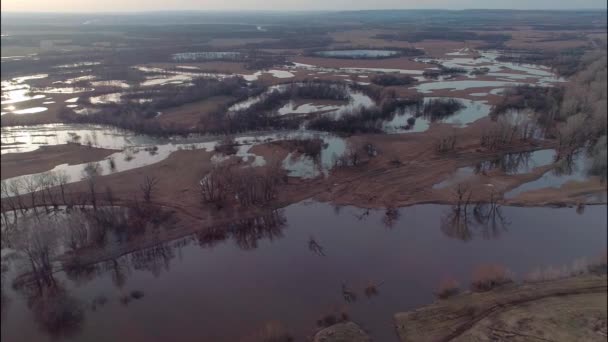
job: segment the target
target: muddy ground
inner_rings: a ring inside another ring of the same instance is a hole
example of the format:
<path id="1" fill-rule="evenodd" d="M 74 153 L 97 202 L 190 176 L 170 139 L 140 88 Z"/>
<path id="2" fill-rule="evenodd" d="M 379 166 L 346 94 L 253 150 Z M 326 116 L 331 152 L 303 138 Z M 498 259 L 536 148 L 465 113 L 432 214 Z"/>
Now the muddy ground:
<path id="1" fill-rule="evenodd" d="M 397 333 L 402 341 L 545 341 L 606 341 L 607 331 L 607 277 L 603 276 L 583 276 L 539 283 L 520 285 L 508 285 L 485 293 L 467 293 L 420 308 L 413 311 L 395 314 L 394 319 Z"/>
<path id="2" fill-rule="evenodd" d="M 55 166 L 63 164 L 78 164 L 99 161 L 116 152 L 116 150 L 90 147 L 74 144 L 62 144 L 64 145 L 42 146 L 35 151 L 20 153 L 7 153 L 1 155 L 1 178 L 2 180 L 18 176 L 44 172 L 52 170 Z"/>

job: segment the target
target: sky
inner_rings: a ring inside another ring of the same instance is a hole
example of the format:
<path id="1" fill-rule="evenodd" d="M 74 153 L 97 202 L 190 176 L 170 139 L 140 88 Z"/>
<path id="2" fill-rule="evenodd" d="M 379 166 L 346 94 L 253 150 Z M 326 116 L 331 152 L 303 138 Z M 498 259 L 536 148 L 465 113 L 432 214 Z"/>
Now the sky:
<path id="1" fill-rule="evenodd" d="M 349 10 L 375 9 L 519 9 L 606 9 L 606 0 L 305 0 L 161 0 L 1 0 L 1 11 L 52 12 L 98 12 L 188 10 L 215 11 L 232 10 Z"/>

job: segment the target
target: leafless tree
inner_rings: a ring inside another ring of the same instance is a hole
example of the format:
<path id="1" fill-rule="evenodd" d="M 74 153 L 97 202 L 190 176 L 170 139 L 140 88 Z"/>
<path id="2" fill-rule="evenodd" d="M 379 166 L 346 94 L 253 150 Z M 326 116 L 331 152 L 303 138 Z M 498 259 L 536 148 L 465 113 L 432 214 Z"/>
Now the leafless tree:
<path id="1" fill-rule="evenodd" d="M 87 184 L 89 191 L 91 203 L 96 211 L 97 208 L 97 196 L 96 191 L 97 179 L 101 171 L 100 167 L 98 163 L 88 163 L 85 167 L 83 171 L 83 175 Z"/>
<path id="2" fill-rule="evenodd" d="M 51 262 L 57 250 L 58 225 L 56 221 L 45 215 L 42 219 L 35 220 L 31 218 L 24 218 L 17 229 L 8 237 L 12 247 L 26 256 L 30 265 L 32 272 L 36 278 L 43 279 L 51 272 L 52 266 Z"/>
<path id="3" fill-rule="evenodd" d="M 154 177 L 152 177 L 146 176 L 143 183 L 139 186 L 142 192 L 144 200 L 146 203 L 150 203 L 152 199 L 152 196 L 154 193 L 159 180 Z"/>
<path id="4" fill-rule="evenodd" d="M 216 165 L 200 182 L 200 189 L 203 202 L 208 203 L 214 203 L 218 209 L 222 207 L 228 195 L 230 181 L 232 178 L 229 167 L 222 165 Z"/>
<path id="5" fill-rule="evenodd" d="M 8 189 L 12 197 L 16 199 L 16 203 L 20 210 L 23 215 L 27 210 L 27 206 L 23 203 L 23 199 L 21 195 L 21 190 L 23 187 L 23 182 L 21 179 L 11 180 L 8 186 Z"/>
<path id="6" fill-rule="evenodd" d="M 82 212 L 78 211 L 79 212 L 74 212 L 69 215 L 68 216 L 65 223 L 65 228 L 66 230 L 64 234 L 65 244 L 70 250 L 75 251 L 79 249 L 88 245 L 89 239 L 89 231 L 86 224 L 87 220 Z"/>
<path id="7" fill-rule="evenodd" d="M 68 205 L 65 194 L 66 194 L 66 186 L 70 179 L 69 175 L 64 171 L 60 170 L 55 173 L 55 175 L 57 184 L 59 187 L 62 201 L 64 205 Z"/>
<path id="8" fill-rule="evenodd" d="M 17 198 L 12 197 L 12 193 L 10 188 L 12 184 L 7 181 L 1 181 L 1 194 L 2 198 L 1 202 L 2 210 L 2 215 L 4 219 L 6 225 L 9 225 L 10 220 L 8 219 L 7 214 L 8 210 L 11 210 L 13 213 L 13 218 L 15 223 L 18 217 L 17 208 L 18 210 Z"/>
<path id="9" fill-rule="evenodd" d="M 105 197 L 105 199 L 112 208 L 114 205 L 114 197 L 113 192 L 110 186 L 106 186 Z"/>
<path id="10" fill-rule="evenodd" d="M 456 139 L 457 141 L 456 135 L 448 135 L 450 136 L 442 137 L 435 142 L 435 148 L 438 153 L 445 153 L 449 152 L 454 151 L 456 144 Z"/>
<path id="11" fill-rule="evenodd" d="M 30 204 L 35 213 L 37 213 L 36 207 L 38 191 L 40 187 L 40 178 L 35 175 L 31 176 L 27 176 L 23 178 L 23 184 L 25 192 L 29 194 Z"/>

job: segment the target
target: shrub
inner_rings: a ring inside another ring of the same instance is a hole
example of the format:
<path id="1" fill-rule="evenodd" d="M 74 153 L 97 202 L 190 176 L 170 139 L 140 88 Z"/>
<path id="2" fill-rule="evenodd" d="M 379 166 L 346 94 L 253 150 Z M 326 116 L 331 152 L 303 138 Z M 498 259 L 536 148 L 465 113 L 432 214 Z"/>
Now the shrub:
<path id="1" fill-rule="evenodd" d="M 471 290 L 477 292 L 489 291 L 499 286 L 512 282 L 512 276 L 510 271 L 503 266 L 498 264 L 488 264 L 486 265 L 481 265 L 474 270 L 471 285 Z"/>
<path id="2" fill-rule="evenodd" d="M 486 67 L 482 67 L 480 68 L 473 68 L 475 69 L 470 72 L 471 75 L 483 75 L 487 74 L 490 70 L 490 69 Z"/>
<path id="3" fill-rule="evenodd" d="M 440 282 L 435 294 L 439 299 L 445 299 L 460 293 L 459 283 L 453 278 L 445 278 Z"/>
<path id="4" fill-rule="evenodd" d="M 232 155 L 237 153 L 237 144 L 235 140 L 232 136 L 226 135 L 214 148 L 215 151 L 227 155 Z"/>
<path id="5" fill-rule="evenodd" d="M 593 274 L 604 274 L 608 273 L 608 252 L 604 251 L 599 257 L 588 265 L 587 268 L 588 272 L 592 273 Z"/>

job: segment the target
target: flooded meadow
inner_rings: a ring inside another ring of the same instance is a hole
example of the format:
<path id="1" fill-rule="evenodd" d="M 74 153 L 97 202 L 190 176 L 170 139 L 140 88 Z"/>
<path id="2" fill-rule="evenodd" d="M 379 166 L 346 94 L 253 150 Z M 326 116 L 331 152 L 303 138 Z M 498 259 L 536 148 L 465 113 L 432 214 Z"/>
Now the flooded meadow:
<path id="1" fill-rule="evenodd" d="M 319 330 L 341 321 L 355 321 L 374 341 L 396 341 L 394 314 L 434 302 L 441 282 L 448 278 L 467 292 L 476 268 L 484 264 L 500 264 L 519 282 L 536 269 L 556 268 L 567 273 L 605 253 L 607 246 L 605 180 L 597 173 L 602 138 L 578 137 L 576 128 L 599 127 L 598 122 L 566 117 L 560 103 L 573 96 L 561 87 L 570 82 L 555 67 L 521 62 L 526 55 L 500 44 L 460 41 L 406 40 L 378 29 L 355 43 L 321 25 L 297 38 L 282 26 L 264 23 L 251 25 L 205 23 L 199 40 L 173 32 L 166 36 L 175 43 L 150 47 L 150 58 L 139 58 L 130 50 L 132 41 L 156 45 L 156 37 L 134 30 L 120 46 L 100 41 L 82 53 L 69 42 L 53 42 L 63 49 L 52 53 L 41 48 L 39 54 L 3 56 L 3 63 L 37 62 L 28 70 L 2 77 L 1 154 L 12 174 L 2 179 L 2 338 L 11 341 L 167 341 L 271 341 L 259 337 L 268 332 L 286 331 L 296 341 L 311 341 Z M 548 200 L 542 191 L 564 191 L 563 197 Z M 522 89 L 544 95 L 532 98 L 512 91 Z"/>

